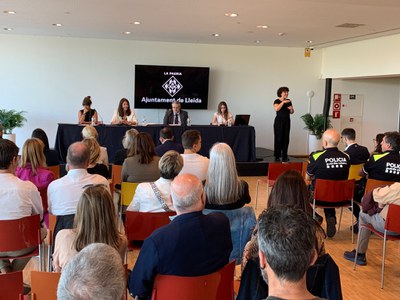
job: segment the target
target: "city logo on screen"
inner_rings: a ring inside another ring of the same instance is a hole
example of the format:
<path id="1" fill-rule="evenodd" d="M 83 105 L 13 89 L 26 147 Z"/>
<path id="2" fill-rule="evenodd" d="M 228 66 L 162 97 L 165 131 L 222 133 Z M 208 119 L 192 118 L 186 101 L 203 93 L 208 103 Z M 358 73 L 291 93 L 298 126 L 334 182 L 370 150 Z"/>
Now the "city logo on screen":
<path id="1" fill-rule="evenodd" d="M 171 76 L 162 86 L 168 94 L 172 97 L 174 97 L 183 87 L 183 85 L 173 76 Z"/>

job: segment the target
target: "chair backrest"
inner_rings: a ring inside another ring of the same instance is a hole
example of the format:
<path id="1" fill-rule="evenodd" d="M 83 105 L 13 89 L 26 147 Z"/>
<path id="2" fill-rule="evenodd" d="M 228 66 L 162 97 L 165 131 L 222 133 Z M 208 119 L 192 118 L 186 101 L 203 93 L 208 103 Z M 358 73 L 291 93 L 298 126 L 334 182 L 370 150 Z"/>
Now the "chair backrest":
<path id="1" fill-rule="evenodd" d="M 0 274 L 0 300 L 16 300 L 20 299 L 20 295 L 23 295 L 23 275 L 22 271 L 17 271 L 19 272 L 13 272 L 5 274 Z"/>
<path id="2" fill-rule="evenodd" d="M 154 212 L 156 213 L 148 212 L 142 212 L 126 211 L 125 230 L 127 237 L 128 241 L 142 241 L 146 239 L 152 232 L 158 228 L 170 223 L 170 216 L 173 216 L 177 213 L 173 212 Z"/>
<path id="3" fill-rule="evenodd" d="M 122 182 L 122 165 L 116 165 L 112 164 L 111 171 L 111 176 L 110 191 L 113 193 L 116 184 L 121 184 Z"/>
<path id="4" fill-rule="evenodd" d="M 268 180 L 270 181 L 274 181 L 283 173 L 288 170 L 293 170 L 298 171 L 301 175 L 302 169 L 302 163 L 300 162 L 295 162 L 291 163 L 269 163 L 268 166 Z"/>
<path id="5" fill-rule="evenodd" d="M 349 179 L 353 179 L 357 181 L 361 179 L 363 177 L 359 175 L 359 171 L 360 171 L 363 165 L 364 164 L 358 164 L 356 165 L 350 165 L 349 172 L 348 180 Z"/>
<path id="6" fill-rule="evenodd" d="M 124 182 L 122 182 L 121 185 L 121 201 L 122 205 L 127 206 L 132 202 L 135 191 L 138 185 L 138 183 Z"/>
<path id="7" fill-rule="evenodd" d="M 364 195 L 365 194 L 369 192 L 378 187 L 380 187 L 390 185 L 394 183 L 394 181 L 385 181 L 372 179 L 368 179 L 366 185 L 365 191 Z"/>
<path id="8" fill-rule="evenodd" d="M 20 219 L 12 220 L 0 220 L 0 252 L 5 252 L 21 250 L 27 248 L 32 247 L 36 247 L 41 244 L 40 227 L 40 215 L 32 215 Z"/>
<path id="9" fill-rule="evenodd" d="M 389 206 L 387 216 L 386 218 L 385 229 L 391 231 L 395 232 L 400 234 L 400 217 L 399 219 L 400 213 L 400 206 L 395 204 L 389 204 Z"/>
<path id="10" fill-rule="evenodd" d="M 200 300 L 204 299 L 211 300 L 233 300 L 233 275 L 235 266 L 235 262 L 231 262 L 219 271 L 208 275 L 189 277 L 169 275 L 157 275 L 153 287 L 152 300 L 163 299 L 163 300 L 182 299 Z"/>
<path id="11" fill-rule="evenodd" d="M 243 252 L 246 244 L 250 239 L 252 232 L 256 224 L 256 220 L 255 213 L 253 207 L 249 206 L 245 206 L 237 209 L 229 210 L 220 210 L 204 209 L 202 213 L 207 214 L 214 212 L 224 213 L 228 218 L 230 222 L 231 236 L 233 246 L 231 254 L 229 260 L 235 260 L 237 264 L 241 264 Z"/>
<path id="12" fill-rule="evenodd" d="M 60 177 L 60 165 L 56 165 L 54 166 L 48 166 L 47 168 L 54 173 L 55 176 L 54 179 L 59 179 Z"/>
<path id="13" fill-rule="evenodd" d="M 315 187 L 314 192 L 314 198 L 320 201 L 329 202 L 340 202 L 353 199 L 355 181 L 354 179 L 350 180 L 332 180 L 316 179 Z"/>
<path id="14" fill-rule="evenodd" d="M 53 300 L 57 299 L 57 288 L 61 273 L 51 272 L 45 272 L 31 271 L 31 300 Z"/>

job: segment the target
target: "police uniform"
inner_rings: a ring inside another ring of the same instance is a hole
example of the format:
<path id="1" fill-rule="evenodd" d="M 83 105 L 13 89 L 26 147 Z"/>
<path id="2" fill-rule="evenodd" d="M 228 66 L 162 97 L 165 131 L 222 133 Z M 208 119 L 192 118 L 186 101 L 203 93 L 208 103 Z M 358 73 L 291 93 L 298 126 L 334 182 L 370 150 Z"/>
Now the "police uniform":
<path id="1" fill-rule="evenodd" d="M 400 181 L 400 156 L 398 151 L 387 151 L 381 154 L 375 154 L 370 157 L 368 161 L 364 164 L 363 168 L 363 172 L 368 175 L 368 179 L 369 178 L 377 180 L 392 181 Z"/>
<path id="2" fill-rule="evenodd" d="M 366 147 L 359 145 L 356 143 L 350 145 L 343 151 L 348 154 L 350 158 L 350 164 L 353 165 L 361 164 L 366 163 L 370 156 L 369 151 Z"/>
<path id="3" fill-rule="evenodd" d="M 336 147 L 326 148 L 325 150 L 314 152 L 309 156 L 309 164 L 307 168 L 307 174 L 313 179 L 311 188 L 313 189 L 316 179 L 337 180 L 344 180 L 348 179 L 349 170 L 350 166 L 350 161 L 349 156 L 345 153 L 341 151 Z M 335 208 L 325 208 L 324 210 L 326 218 L 331 217 L 335 217 Z"/>

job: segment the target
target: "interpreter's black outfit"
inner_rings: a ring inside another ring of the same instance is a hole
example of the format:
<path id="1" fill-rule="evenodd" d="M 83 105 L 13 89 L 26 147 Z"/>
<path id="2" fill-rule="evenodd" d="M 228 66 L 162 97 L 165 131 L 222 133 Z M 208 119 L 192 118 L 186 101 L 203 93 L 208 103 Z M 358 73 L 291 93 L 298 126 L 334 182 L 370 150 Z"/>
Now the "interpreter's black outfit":
<path id="1" fill-rule="evenodd" d="M 293 105 L 290 101 L 289 103 L 284 103 L 281 109 L 276 112 L 276 117 L 274 123 L 274 155 L 277 161 L 281 156 L 283 161 L 288 160 L 288 153 L 287 155 L 288 150 L 290 131 L 290 110 L 287 108 Z M 283 102 L 279 99 L 274 100 L 274 105 Z"/>

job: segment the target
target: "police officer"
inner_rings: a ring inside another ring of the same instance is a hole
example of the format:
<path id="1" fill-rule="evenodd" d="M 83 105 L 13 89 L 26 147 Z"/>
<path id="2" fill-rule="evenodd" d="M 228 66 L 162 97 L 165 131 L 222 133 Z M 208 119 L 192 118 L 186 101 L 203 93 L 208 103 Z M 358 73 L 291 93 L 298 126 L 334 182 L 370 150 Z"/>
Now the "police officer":
<path id="1" fill-rule="evenodd" d="M 348 179 L 350 164 L 349 156 L 345 153 L 337 149 L 337 147 L 340 140 L 340 136 L 339 132 L 333 129 L 329 129 L 324 132 L 322 139 L 324 150 L 311 153 L 309 157 L 309 164 L 307 168 L 307 174 L 312 180 L 311 189 L 314 190 L 315 181 L 316 179 L 337 180 L 344 180 Z M 327 226 L 327 236 L 332 237 L 336 234 L 336 214 L 334 208 L 325 208 L 324 210 Z M 316 199 L 318 204 L 322 204 L 324 203 Z"/>

